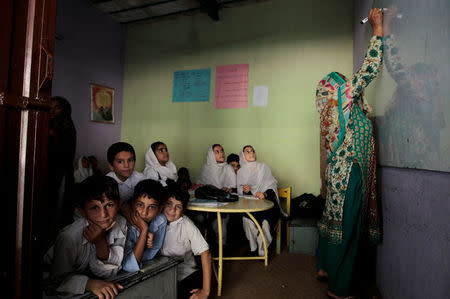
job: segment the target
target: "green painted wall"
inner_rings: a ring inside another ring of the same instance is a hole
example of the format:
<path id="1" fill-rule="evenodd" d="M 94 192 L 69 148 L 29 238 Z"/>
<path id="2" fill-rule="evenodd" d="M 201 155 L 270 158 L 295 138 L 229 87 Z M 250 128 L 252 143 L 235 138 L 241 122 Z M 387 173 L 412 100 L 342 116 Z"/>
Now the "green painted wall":
<path id="1" fill-rule="evenodd" d="M 161 22 L 129 26 L 127 31 L 122 134 L 122 139 L 134 145 L 137 156 L 137 170 L 144 169 L 144 155 L 151 143 L 159 139 L 167 144 L 172 159 L 177 167 L 186 166 L 191 170 L 191 178 L 195 181 L 201 167 L 205 162 L 207 147 L 214 143 L 222 143 L 227 154 L 233 152 L 238 154 L 243 145 L 250 144 L 255 147 L 259 161 L 268 164 L 281 186 L 293 186 L 294 196 L 306 192 L 319 193 L 319 120 L 314 101 L 316 83 L 327 73 L 336 69 L 350 75 L 352 68 L 353 33 L 352 28 L 353 10 L 352 1 L 273 0 L 225 9 L 220 12 L 221 21 L 215 23 L 205 15 L 184 16 Z M 215 66 L 239 63 L 249 63 L 249 107 L 245 109 L 214 109 Z M 172 103 L 173 71 L 209 67 L 212 71 L 210 102 Z M 269 103 L 267 107 L 253 107 L 253 86 L 269 85 Z"/>

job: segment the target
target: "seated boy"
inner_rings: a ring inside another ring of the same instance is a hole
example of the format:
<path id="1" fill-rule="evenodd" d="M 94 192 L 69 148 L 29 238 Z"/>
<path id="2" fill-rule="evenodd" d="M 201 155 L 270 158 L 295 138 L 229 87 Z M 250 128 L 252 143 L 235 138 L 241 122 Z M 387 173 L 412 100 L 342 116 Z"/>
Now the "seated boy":
<path id="1" fill-rule="evenodd" d="M 232 153 L 227 156 L 227 163 L 231 166 L 232 166 L 236 174 L 237 174 L 238 171 L 240 167 L 239 160 L 239 156 L 236 154 Z"/>
<path id="2" fill-rule="evenodd" d="M 180 256 L 184 257 L 184 262 L 178 265 L 178 292 L 179 298 L 206 298 L 209 296 L 211 283 L 211 256 L 208 244 L 205 240 L 196 226 L 187 216 L 183 215 L 183 212 L 186 208 L 189 198 L 189 194 L 175 185 L 169 185 L 166 189 L 163 213 L 166 217 L 168 222 L 163 246 L 160 253 L 165 256 Z M 194 255 L 201 255 L 202 270 L 201 272 L 197 269 Z"/>
<path id="3" fill-rule="evenodd" d="M 83 216 L 61 230 L 53 247 L 49 250 L 44 258 L 51 266 L 50 275 L 50 285 L 55 288 L 56 294 L 64 296 L 82 294 L 86 291 L 90 291 L 99 297 L 115 297 L 122 286 L 101 279 L 113 279 L 121 268 L 127 231 L 126 220 L 117 213 L 120 203 L 118 187 L 116 182 L 108 176 L 88 177 L 79 185 L 80 191 L 78 197 L 78 211 Z"/>
<path id="4" fill-rule="evenodd" d="M 119 187 L 120 198 L 125 204 L 133 195 L 134 189 L 138 182 L 144 179 L 144 175 L 141 173 L 134 170 L 136 158 L 134 148 L 130 144 L 123 142 L 118 142 L 113 144 L 108 148 L 107 155 L 108 165 L 111 171 L 106 175 L 115 179 Z"/>
<path id="5" fill-rule="evenodd" d="M 136 185 L 134 195 L 131 201 L 131 219 L 133 224 L 128 223 L 128 232 L 125 247 L 125 251 L 123 263 L 123 269 L 129 272 L 133 272 L 137 271 L 142 267 L 142 263 L 153 258 L 158 252 L 162 246 L 167 225 L 167 221 L 164 215 L 159 213 L 162 194 L 163 189 L 160 183 L 153 180 L 147 179 L 140 182 Z"/>

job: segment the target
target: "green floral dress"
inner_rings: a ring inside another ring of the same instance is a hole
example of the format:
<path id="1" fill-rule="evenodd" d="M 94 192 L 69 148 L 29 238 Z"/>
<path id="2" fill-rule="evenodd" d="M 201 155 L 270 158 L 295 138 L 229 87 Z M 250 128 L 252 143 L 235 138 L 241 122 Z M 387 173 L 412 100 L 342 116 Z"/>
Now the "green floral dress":
<path id="1" fill-rule="evenodd" d="M 320 237 L 317 269 L 324 269 L 328 274 L 328 289 L 337 296 L 349 296 L 361 231 L 368 233 L 369 238 L 373 243 L 378 243 L 380 239 L 380 232 L 375 190 L 375 150 L 372 124 L 367 115 L 371 109 L 364 101 L 362 97 L 363 90 L 376 76 L 381 68 L 383 48 L 382 37 L 371 37 L 370 45 L 361 69 L 349 80 L 344 80 L 343 76 L 337 73 L 330 73 L 319 82 L 316 93 L 316 104 L 320 114 L 321 128 L 321 134 L 325 140 L 325 147 L 327 151 L 327 166 L 325 171 L 326 203 L 322 217 L 319 223 Z"/>
<path id="2" fill-rule="evenodd" d="M 379 220 L 376 201 L 375 186 L 375 150 L 372 124 L 366 115 L 372 110 L 364 101 L 362 97 L 362 91 L 378 74 L 382 61 L 383 46 L 381 37 L 371 37 L 370 45 L 363 64 L 359 71 L 353 77 L 351 82 L 340 83 L 338 78 L 330 74 L 320 81 L 316 93 L 316 103 L 321 117 L 321 133 L 325 138 L 325 144 L 327 151 L 327 167 L 325 173 L 325 181 L 327 192 L 327 200 L 322 219 L 319 224 L 319 230 L 322 237 L 327 237 L 330 242 L 338 244 L 342 242 L 343 234 L 342 224 L 343 220 L 343 209 L 348 184 L 353 163 L 357 163 L 361 168 L 362 173 L 363 209 L 365 215 L 363 224 L 364 230 L 368 232 L 371 240 L 376 244 L 380 239 Z"/>

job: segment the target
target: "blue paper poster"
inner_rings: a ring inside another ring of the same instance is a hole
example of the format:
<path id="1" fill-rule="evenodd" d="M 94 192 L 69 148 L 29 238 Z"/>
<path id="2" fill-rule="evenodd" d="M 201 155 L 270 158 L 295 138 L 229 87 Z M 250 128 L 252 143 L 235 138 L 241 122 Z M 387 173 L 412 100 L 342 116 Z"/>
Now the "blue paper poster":
<path id="1" fill-rule="evenodd" d="M 211 72 L 211 68 L 205 69 L 190 70 L 176 71 L 174 72 L 173 87 L 173 93 L 172 102 L 181 102 L 204 101 L 209 101 L 210 92 Z"/>

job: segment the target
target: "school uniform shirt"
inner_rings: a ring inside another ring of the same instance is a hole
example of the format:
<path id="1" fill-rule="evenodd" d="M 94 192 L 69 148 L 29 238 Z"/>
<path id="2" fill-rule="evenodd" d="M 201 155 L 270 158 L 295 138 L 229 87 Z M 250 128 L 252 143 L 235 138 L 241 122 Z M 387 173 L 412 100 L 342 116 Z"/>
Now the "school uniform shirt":
<path id="1" fill-rule="evenodd" d="M 199 255 L 203 252 L 209 249 L 208 243 L 204 239 L 199 230 L 195 225 L 188 217 L 184 215 L 177 220 L 167 225 L 166 229 L 166 233 L 162 249 L 161 250 L 161 254 L 165 256 L 180 256 L 184 257 L 184 262 L 178 265 L 178 281 L 182 280 L 197 270 L 194 255 Z"/>
<path id="2" fill-rule="evenodd" d="M 143 253 L 140 264 L 138 263 L 134 254 L 134 249 L 138 240 L 140 233 L 138 229 L 133 225 L 127 222 L 128 230 L 125 246 L 125 250 L 123 262 L 123 270 L 130 272 L 134 272 L 139 271 L 142 266 L 142 262 L 153 259 L 156 254 L 158 253 L 161 248 L 163 243 L 166 230 L 167 222 L 166 217 L 162 214 L 157 214 L 155 218 L 149 223 L 148 227 L 148 231 L 154 234 L 153 244 L 153 248 L 146 248 Z"/>
<path id="3" fill-rule="evenodd" d="M 142 180 L 146 178 L 144 176 L 141 172 L 133 171 L 132 173 L 125 181 L 121 181 L 113 171 L 112 171 L 105 175 L 111 177 L 117 181 L 119 189 L 120 197 L 123 203 L 127 202 L 128 200 L 132 198 L 134 191 L 135 186 Z"/>
<path id="4" fill-rule="evenodd" d="M 84 294 L 86 285 L 89 278 L 87 274 L 92 274 L 99 278 L 106 279 L 113 279 L 121 268 L 127 231 L 126 219 L 117 214 L 115 226 L 106 234 L 106 239 L 110 250 L 108 259 L 104 261 L 98 259 L 96 253 L 96 248 L 94 244 L 89 242 L 83 235 L 84 229 L 89 225 L 87 220 L 83 218 L 78 219 L 71 224 L 62 229 L 58 235 L 55 243 L 47 253 L 44 259 L 47 263 L 51 264 L 50 279 L 51 284 L 57 284 L 56 291 L 60 294 Z"/>

